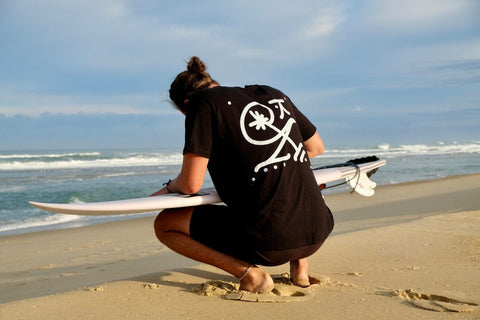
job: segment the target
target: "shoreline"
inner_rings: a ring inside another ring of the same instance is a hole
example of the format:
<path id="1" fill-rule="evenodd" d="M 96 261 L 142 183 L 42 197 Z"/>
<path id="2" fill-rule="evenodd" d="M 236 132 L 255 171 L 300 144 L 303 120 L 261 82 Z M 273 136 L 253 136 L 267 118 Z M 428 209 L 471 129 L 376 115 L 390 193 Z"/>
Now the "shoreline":
<path id="1" fill-rule="evenodd" d="M 163 247 L 155 237 L 152 227 L 154 216 L 69 229 L 53 230 L 0 237 L 0 247 L 3 257 L 0 267 L 0 317 L 11 319 L 69 318 L 73 319 L 114 318 L 140 318 L 211 319 L 213 309 L 217 318 L 242 319 L 255 316 L 259 319 L 289 319 L 293 318 L 318 319 L 320 309 L 322 317 L 334 319 L 361 319 L 384 318 L 386 309 L 391 318 L 451 319 L 448 308 L 462 312 L 462 319 L 477 319 L 480 313 L 480 280 L 477 275 L 480 266 L 480 173 L 425 181 L 379 186 L 375 195 L 369 198 L 347 193 L 325 195 L 326 200 L 334 215 L 336 224 L 333 232 L 322 248 L 310 258 L 310 272 L 321 280 L 319 284 L 306 289 L 278 284 L 280 294 L 267 296 L 257 295 L 249 299 L 267 299 L 265 303 L 246 304 L 238 301 L 229 301 L 214 284 L 237 283 L 234 278 L 217 269 L 180 256 Z M 272 275 L 288 271 L 288 265 L 266 268 Z M 195 292 L 200 286 L 211 289 L 204 292 L 208 297 Z M 207 281 L 216 282 L 208 287 Z"/>
<path id="2" fill-rule="evenodd" d="M 80 228 L 103 224 L 113 223 L 119 221 L 125 221 L 145 218 L 143 217 L 136 217 L 136 214 L 131 214 L 129 215 L 124 215 L 120 217 L 107 216 L 100 218 L 96 222 L 92 221 L 82 221 L 84 220 L 76 221 L 76 220 L 54 224 L 38 226 L 2 231 L 0 233 L 0 238 L 18 235 L 41 232 L 45 232 L 59 230 Z M 398 186 L 418 185 L 418 184 L 448 180 L 453 179 L 458 179 L 463 177 L 476 176 L 480 177 L 480 173 L 469 173 L 471 174 L 458 175 L 445 177 L 434 179 L 428 179 L 413 181 L 403 182 L 392 184 L 378 185 L 376 188 L 376 194 L 371 198 L 365 198 L 368 199 L 373 199 L 377 197 L 378 191 L 380 189 Z M 328 191 L 324 193 L 325 197 L 332 198 L 341 195 L 348 195 L 351 191 L 342 191 L 336 192 Z M 158 214 L 154 212 L 152 213 L 143 213 L 142 216 L 152 216 Z M 358 197 L 355 193 L 354 195 Z"/>

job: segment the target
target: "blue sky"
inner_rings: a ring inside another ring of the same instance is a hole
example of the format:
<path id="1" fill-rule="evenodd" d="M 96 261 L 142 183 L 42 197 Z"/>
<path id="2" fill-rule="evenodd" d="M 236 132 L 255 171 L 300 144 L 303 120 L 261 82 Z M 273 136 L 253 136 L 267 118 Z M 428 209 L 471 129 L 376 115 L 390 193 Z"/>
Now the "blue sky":
<path id="1" fill-rule="evenodd" d="M 220 1 L 126 1 L 0 0 L 0 150 L 19 149 L 91 149 L 107 147 L 143 148 L 182 147 L 184 118 L 168 104 L 168 88 L 174 77 L 185 68 L 185 61 L 196 54 L 206 62 L 213 77 L 222 84 L 232 86 L 259 83 L 275 86 L 284 91 L 315 124 L 327 145 L 360 145 L 447 142 L 480 140 L 480 2 L 476 0 L 374 0 Z"/>

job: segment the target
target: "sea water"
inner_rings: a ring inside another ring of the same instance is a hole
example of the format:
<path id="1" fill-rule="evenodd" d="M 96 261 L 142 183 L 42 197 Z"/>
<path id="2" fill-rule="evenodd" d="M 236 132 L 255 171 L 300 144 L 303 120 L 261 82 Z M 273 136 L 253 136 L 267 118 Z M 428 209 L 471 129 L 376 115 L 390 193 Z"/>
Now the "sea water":
<path id="1" fill-rule="evenodd" d="M 68 228 L 122 219 L 138 217 L 143 215 L 103 216 L 83 216 L 54 214 L 29 206 L 28 201 L 60 203 L 76 203 L 115 200 L 147 196 L 161 188 L 163 183 L 175 177 L 179 172 L 182 160 L 181 149 L 176 150 L 93 150 L 31 151 L 0 152 L 0 236 L 18 233 L 57 228 Z M 312 160 L 312 167 L 322 166 L 345 162 L 351 159 L 374 155 L 387 161 L 387 165 L 379 169 L 372 179 L 379 185 L 393 184 L 412 181 L 436 179 L 451 176 L 480 172 L 480 140 L 466 143 L 447 143 L 403 145 L 349 146 L 328 146 L 324 154 Z M 343 186 L 330 189 L 326 192 L 345 192 L 349 187 Z M 211 179 L 207 176 L 204 187 L 212 186 Z"/>

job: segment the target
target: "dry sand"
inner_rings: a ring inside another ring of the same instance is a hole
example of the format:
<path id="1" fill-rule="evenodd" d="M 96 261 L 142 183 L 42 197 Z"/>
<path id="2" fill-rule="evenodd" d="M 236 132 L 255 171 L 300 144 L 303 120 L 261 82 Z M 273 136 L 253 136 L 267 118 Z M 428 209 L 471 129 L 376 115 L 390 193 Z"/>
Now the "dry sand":
<path id="1" fill-rule="evenodd" d="M 275 278 L 277 285 L 272 293 L 259 295 L 239 292 L 234 278 L 217 269 L 179 256 L 164 247 L 155 239 L 152 228 L 153 218 L 145 218 L 66 230 L 60 230 L 0 237 L 0 319 L 266 319 L 453 319 L 480 319 L 480 190 L 480 175 L 469 175 L 437 180 L 378 187 L 375 197 L 366 198 L 351 194 L 326 195 L 326 200 L 334 213 L 336 224 L 333 234 L 310 260 L 311 274 L 319 283 L 303 289 L 293 286 L 288 282 L 287 265 L 267 269 Z"/>

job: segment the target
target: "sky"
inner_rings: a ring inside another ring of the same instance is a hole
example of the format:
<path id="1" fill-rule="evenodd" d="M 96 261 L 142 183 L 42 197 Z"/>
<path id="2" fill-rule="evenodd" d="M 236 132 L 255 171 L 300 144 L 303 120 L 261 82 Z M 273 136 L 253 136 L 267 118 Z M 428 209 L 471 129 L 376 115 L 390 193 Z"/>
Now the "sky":
<path id="1" fill-rule="evenodd" d="M 405 144 L 480 141 L 480 0 L 299 0 L 295 1 L 269 0 L 218 1 L 122 0 L 0 0 L 0 150 L 131 148 L 181 148 L 183 143 L 183 116 L 169 104 L 168 87 L 177 74 L 184 70 L 189 57 L 197 55 L 205 62 L 212 77 L 225 86 L 241 86 L 249 84 L 266 84 L 281 89 L 316 126 L 326 145 L 365 146 L 380 144 Z"/>

